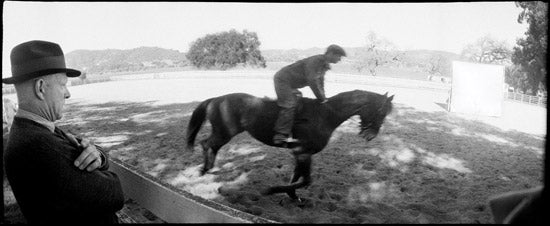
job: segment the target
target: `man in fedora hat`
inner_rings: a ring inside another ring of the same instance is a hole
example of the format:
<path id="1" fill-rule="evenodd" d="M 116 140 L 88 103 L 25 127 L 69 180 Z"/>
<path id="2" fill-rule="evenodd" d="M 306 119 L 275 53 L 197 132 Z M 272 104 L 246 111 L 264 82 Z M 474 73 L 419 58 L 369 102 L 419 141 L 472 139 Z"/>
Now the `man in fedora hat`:
<path id="1" fill-rule="evenodd" d="M 66 68 L 64 55 L 59 45 L 51 42 L 35 40 L 23 43 L 13 48 L 10 56 L 11 62 L 12 77 L 3 79 L 3 83 L 14 84 L 19 107 L 13 121 L 4 155 L 6 174 L 20 208 L 28 223 L 118 223 L 115 213 L 123 207 L 124 199 L 120 182 L 116 174 L 108 170 L 108 159 L 103 151 L 88 139 L 76 137 L 55 126 L 54 122 L 62 118 L 65 100 L 71 96 L 66 86 L 69 77 L 78 77 L 81 71 Z"/>
<path id="2" fill-rule="evenodd" d="M 290 143 L 299 143 L 299 140 L 292 138 L 291 133 L 294 121 L 295 110 L 301 94 L 297 89 L 309 86 L 316 97 L 322 103 L 327 102 L 324 89 L 324 73 L 330 69 L 329 63 L 336 63 L 340 61 L 342 56 L 346 56 L 345 50 L 341 47 L 335 44 L 328 46 L 324 54 L 311 56 L 284 67 L 277 72 L 274 76 L 274 82 L 277 99 L 277 103 L 280 108 L 277 121 L 275 123 L 274 130 L 275 134 L 273 138 L 273 143 L 277 145 L 284 145 Z"/>

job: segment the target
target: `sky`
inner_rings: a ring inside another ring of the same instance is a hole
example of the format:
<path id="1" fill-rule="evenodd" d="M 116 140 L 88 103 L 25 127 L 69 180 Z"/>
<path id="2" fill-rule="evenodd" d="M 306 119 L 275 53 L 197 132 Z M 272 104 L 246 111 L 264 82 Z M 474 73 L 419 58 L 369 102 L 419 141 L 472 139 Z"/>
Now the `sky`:
<path id="1" fill-rule="evenodd" d="M 3 1 L 3 32 L 2 53 L 3 77 L 10 73 L 9 55 L 12 48 L 18 44 L 32 40 L 45 40 L 59 43 L 65 53 L 80 49 L 94 50 L 111 49 L 130 49 L 146 46 L 153 46 L 186 52 L 193 41 L 206 35 L 231 30 L 256 32 L 261 43 L 260 50 L 275 49 L 306 49 L 314 47 L 324 48 L 331 44 L 337 44 L 343 47 L 358 47 L 365 46 L 367 33 L 372 30 L 378 36 L 391 41 L 399 50 L 423 49 L 448 51 L 459 54 L 465 46 L 486 35 L 514 46 L 517 39 L 523 37 L 528 24 L 519 24 L 516 19 L 521 11 L 513 2 L 400 3 L 254 3 L 166 2 L 23 2 Z"/>

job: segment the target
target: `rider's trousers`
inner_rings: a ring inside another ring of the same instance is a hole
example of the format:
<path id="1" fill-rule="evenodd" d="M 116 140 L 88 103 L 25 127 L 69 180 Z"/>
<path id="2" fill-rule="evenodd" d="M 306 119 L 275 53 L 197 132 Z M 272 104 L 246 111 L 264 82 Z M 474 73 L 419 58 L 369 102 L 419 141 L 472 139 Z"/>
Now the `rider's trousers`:
<path id="1" fill-rule="evenodd" d="M 294 120 L 294 116 L 297 104 L 298 98 L 296 95 L 300 93 L 297 89 L 292 88 L 289 83 L 283 80 L 279 79 L 275 75 L 274 81 L 275 89 L 277 97 L 277 103 L 281 108 L 279 112 L 277 120 L 274 127 L 274 131 L 281 134 L 290 135 L 291 133 Z"/>

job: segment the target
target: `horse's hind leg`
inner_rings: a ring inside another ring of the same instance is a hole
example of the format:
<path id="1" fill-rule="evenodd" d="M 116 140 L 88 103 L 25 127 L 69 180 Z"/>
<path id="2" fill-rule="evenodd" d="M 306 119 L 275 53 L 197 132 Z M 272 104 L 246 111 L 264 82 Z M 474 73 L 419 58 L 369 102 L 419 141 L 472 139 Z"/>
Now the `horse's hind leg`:
<path id="1" fill-rule="evenodd" d="M 271 187 L 264 192 L 265 195 L 268 195 L 278 193 L 286 193 L 293 199 L 298 199 L 297 194 L 296 196 L 295 190 L 311 184 L 311 154 L 296 154 L 295 156 L 296 164 L 294 174 L 289 185 L 283 186 L 277 186 Z M 297 182 L 300 177 L 303 178 L 301 182 Z"/>
<path id="2" fill-rule="evenodd" d="M 203 175 L 209 170 L 213 168 L 218 150 L 224 145 L 230 141 L 232 137 L 241 132 L 244 131 L 240 124 L 238 122 L 238 113 L 231 109 L 229 102 L 224 100 L 219 104 L 219 108 L 216 110 L 211 110 L 209 114 L 209 119 L 211 123 L 212 127 L 212 132 L 208 139 L 202 142 L 204 158 L 204 165 L 200 175 Z"/>
<path id="3" fill-rule="evenodd" d="M 201 171 L 201 175 L 204 175 L 208 170 L 213 169 L 216 158 L 218 152 L 221 147 L 227 143 L 231 139 L 227 139 L 221 138 L 217 136 L 211 135 L 208 139 L 201 141 L 201 143 L 203 150 L 204 163 L 203 167 Z"/>

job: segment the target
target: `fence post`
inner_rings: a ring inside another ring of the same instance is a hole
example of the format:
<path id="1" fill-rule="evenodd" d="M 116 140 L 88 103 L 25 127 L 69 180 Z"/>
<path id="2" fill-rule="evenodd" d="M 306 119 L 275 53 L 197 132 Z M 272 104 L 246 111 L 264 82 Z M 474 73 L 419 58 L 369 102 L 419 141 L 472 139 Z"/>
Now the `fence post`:
<path id="1" fill-rule="evenodd" d="M 521 102 L 523 102 L 524 96 L 525 95 L 521 94 Z"/>

